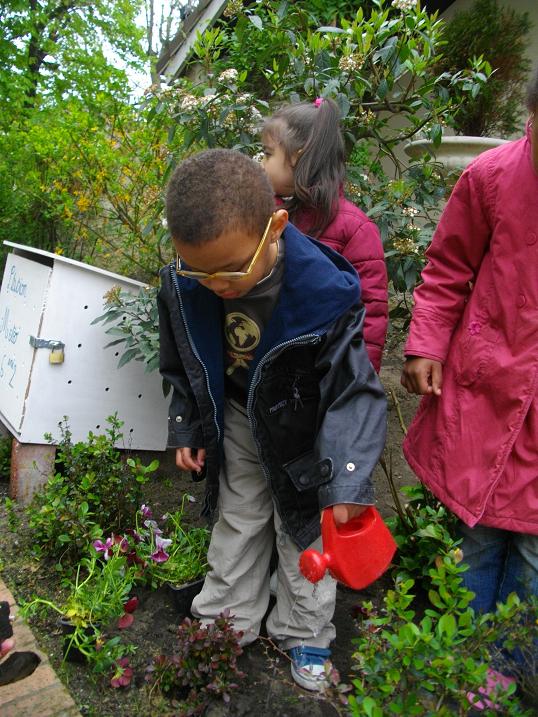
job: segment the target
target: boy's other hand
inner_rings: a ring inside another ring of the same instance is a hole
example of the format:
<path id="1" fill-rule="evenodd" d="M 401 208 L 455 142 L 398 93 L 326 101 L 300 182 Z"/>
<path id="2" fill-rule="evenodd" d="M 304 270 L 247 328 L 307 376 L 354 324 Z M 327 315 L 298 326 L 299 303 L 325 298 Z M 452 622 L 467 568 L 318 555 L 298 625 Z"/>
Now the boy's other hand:
<path id="1" fill-rule="evenodd" d="M 206 450 L 202 448 L 196 449 L 188 447 L 176 448 L 176 466 L 184 471 L 195 471 L 196 473 L 200 473 L 204 467 L 206 455 Z"/>
<path id="2" fill-rule="evenodd" d="M 15 642 L 13 638 L 9 638 L 5 640 L 3 640 L 0 644 L 0 658 L 1 658 L 14 648 L 15 644 Z"/>
<path id="3" fill-rule="evenodd" d="M 337 504 L 332 506 L 333 508 L 333 514 L 335 525 L 338 526 L 346 523 L 353 518 L 360 516 L 365 511 L 368 506 L 356 504 Z"/>
<path id="4" fill-rule="evenodd" d="M 427 358 L 409 356 L 405 363 L 401 375 L 401 384 L 406 388 L 409 393 L 413 393 L 421 395 L 430 394 L 437 396 L 441 396 L 443 366 L 441 362 Z"/>

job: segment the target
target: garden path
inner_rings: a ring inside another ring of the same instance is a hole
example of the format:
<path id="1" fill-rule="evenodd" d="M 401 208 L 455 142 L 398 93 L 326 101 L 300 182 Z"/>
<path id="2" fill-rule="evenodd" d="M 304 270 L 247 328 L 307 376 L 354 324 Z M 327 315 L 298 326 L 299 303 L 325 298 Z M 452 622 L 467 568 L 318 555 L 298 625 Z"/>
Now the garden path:
<path id="1" fill-rule="evenodd" d="M 17 615 L 17 607 L 13 596 L 0 578 L 0 601 L 8 601 L 11 613 L 15 617 L 13 628 L 17 651 L 33 651 L 41 658 L 41 662 L 31 675 L 19 681 L 0 687 L 0 714 L 4 717 L 22 717 L 26 716 L 43 717 L 80 717 L 80 713 L 73 699 L 52 668 L 46 654 L 39 647 L 31 630 Z"/>

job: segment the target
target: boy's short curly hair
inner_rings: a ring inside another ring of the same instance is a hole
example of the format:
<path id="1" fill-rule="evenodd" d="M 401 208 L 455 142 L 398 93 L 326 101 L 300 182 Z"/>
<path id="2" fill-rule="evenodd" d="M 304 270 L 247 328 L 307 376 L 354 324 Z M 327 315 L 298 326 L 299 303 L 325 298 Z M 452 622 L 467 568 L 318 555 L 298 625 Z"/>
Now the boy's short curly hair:
<path id="1" fill-rule="evenodd" d="M 273 192 L 269 181 L 261 165 L 238 151 L 223 149 L 209 149 L 196 154 L 186 159 L 179 164 L 169 182 L 166 197 L 166 211 L 168 227 L 173 239 L 195 245 L 200 245 L 215 239 L 227 231 L 240 229 L 248 234 L 257 235 L 263 233 L 268 220 L 275 207 Z"/>

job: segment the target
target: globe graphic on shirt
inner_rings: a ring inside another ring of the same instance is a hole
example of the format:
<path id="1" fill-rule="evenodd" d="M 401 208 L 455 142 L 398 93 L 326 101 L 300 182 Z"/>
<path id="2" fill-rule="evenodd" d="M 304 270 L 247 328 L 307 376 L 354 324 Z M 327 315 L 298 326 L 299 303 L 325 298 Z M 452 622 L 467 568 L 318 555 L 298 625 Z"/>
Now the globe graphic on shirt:
<path id="1" fill-rule="evenodd" d="M 226 315 L 225 320 L 224 329 L 226 341 L 233 352 L 240 353 L 248 353 L 253 351 L 259 343 L 260 339 L 260 330 L 257 324 L 249 317 L 239 312 L 232 312 Z"/>

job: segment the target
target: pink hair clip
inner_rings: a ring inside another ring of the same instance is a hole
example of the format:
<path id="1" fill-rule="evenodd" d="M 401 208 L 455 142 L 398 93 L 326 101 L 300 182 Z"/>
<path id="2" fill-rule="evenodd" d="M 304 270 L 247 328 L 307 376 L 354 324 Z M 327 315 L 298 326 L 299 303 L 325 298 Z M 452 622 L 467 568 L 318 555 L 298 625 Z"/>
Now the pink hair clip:
<path id="1" fill-rule="evenodd" d="M 323 103 L 324 99 L 325 98 L 319 97 L 315 99 L 313 103 L 316 108 L 319 108 L 322 103 Z"/>

